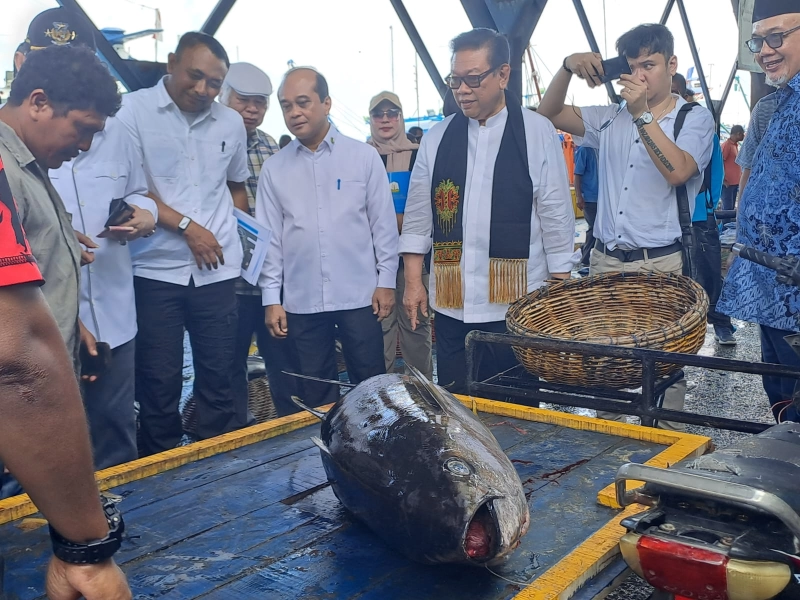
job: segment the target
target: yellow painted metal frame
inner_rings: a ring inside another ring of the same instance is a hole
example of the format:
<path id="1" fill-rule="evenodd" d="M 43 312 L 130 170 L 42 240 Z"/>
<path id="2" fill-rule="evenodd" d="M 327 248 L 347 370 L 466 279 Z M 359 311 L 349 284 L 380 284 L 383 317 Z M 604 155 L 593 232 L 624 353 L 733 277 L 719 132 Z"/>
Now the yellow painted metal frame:
<path id="1" fill-rule="evenodd" d="M 702 455 L 712 447 L 710 438 L 695 435 L 638 426 L 477 398 L 458 396 L 459 400 L 474 410 L 529 421 L 556 425 L 573 429 L 591 431 L 668 446 L 645 464 L 666 467 L 686 458 Z M 98 472 L 97 479 L 99 487 L 104 490 L 168 471 L 189 463 L 282 435 L 318 422 L 312 415 L 300 413 L 175 449 Z M 515 600 L 567 600 L 585 583 L 609 564 L 619 553 L 618 542 L 625 530 L 618 524 L 622 518 L 643 510 L 639 505 L 633 505 L 621 512 L 573 551 L 515 596 Z M 37 509 L 26 494 L 0 501 L 0 525 L 36 513 Z M 620 508 L 616 502 L 613 483 L 598 493 L 597 503 L 613 508 Z M 640 485 L 636 482 L 628 482 L 631 488 Z"/>

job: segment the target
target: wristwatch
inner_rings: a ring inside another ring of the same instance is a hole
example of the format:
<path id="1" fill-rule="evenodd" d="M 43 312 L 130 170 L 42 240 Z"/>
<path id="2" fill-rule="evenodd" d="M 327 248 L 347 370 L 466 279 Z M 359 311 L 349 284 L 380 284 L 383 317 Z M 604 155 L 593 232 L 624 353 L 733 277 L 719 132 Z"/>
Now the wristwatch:
<path id="1" fill-rule="evenodd" d="M 653 122 L 653 114 L 649 111 L 644 113 L 634 122 L 637 127 L 642 127 Z"/>
<path id="2" fill-rule="evenodd" d="M 178 225 L 177 232 L 180 234 L 184 234 L 186 230 L 193 220 L 185 215 L 181 220 Z"/>
<path id="3" fill-rule="evenodd" d="M 87 564 L 97 564 L 111 558 L 121 546 L 121 540 L 124 529 L 124 522 L 120 513 L 113 501 L 101 495 L 102 504 L 109 528 L 109 532 L 105 538 L 86 544 L 74 543 L 64 538 L 50 525 L 49 529 L 54 555 L 65 563 L 82 565 Z"/>

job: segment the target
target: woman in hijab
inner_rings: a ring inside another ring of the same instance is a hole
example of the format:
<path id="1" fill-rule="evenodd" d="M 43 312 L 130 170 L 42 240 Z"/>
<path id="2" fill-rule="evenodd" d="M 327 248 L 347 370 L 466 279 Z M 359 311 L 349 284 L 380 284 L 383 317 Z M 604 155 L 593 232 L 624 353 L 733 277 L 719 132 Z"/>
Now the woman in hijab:
<path id="1" fill-rule="evenodd" d="M 397 215 L 398 229 L 402 231 L 402 222 L 411 171 L 415 162 L 419 145 L 410 141 L 406 135 L 401 103 L 398 97 L 390 92 L 381 92 L 370 101 L 371 138 L 368 143 L 376 148 L 386 166 Z M 403 308 L 403 299 L 405 280 L 402 259 L 398 259 L 400 263 L 397 275 L 396 304 L 391 314 L 382 322 L 384 338 L 384 350 L 387 372 L 393 372 L 399 335 L 400 350 L 405 361 L 418 369 L 431 380 L 433 375 L 430 317 L 419 316 L 419 323 L 414 331 Z M 423 272 L 423 281 L 427 289 L 429 275 Z"/>

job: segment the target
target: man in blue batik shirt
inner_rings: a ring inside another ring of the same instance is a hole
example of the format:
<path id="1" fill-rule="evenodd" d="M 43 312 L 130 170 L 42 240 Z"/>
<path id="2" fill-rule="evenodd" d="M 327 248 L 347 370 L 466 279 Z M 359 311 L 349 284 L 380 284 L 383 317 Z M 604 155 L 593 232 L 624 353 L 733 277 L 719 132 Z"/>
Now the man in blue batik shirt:
<path id="1" fill-rule="evenodd" d="M 775 256 L 800 256 L 800 170 L 797 159 L 800 149 L 800 67 L 800 0 L 756 0 L 753 19 L 753 38 L 747 43 L 766 75 L 767 83 L 779 88 L 776 94 L 777 108 L 757 152 L 748 184 L 741 199 L 738 217 L 738 242 Z M 785 336 L 800 332 L 800 288 L 777 283 L 775 272 L 738 257 L 728 274 L 717 309 L 734 317 L 761 324 L 762 361 L 800 367 L 800 360 L 785 341 Z M 791 400 L 795 382 L 791 379 L 763 376 L 763 384 L 777 421 L 800 421 Z"/>

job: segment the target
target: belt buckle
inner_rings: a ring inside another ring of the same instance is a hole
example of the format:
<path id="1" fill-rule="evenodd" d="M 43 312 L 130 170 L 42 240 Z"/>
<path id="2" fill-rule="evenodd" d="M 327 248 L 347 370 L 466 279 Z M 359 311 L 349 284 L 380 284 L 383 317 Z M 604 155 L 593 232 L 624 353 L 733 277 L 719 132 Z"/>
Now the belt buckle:
<path id="1" fill-rule="evenodd" d="M 623 261 L 621 262 L 632 262 L 631 258 L 631 254 L 632 250 L 621 250 L 621 251 L 623 255 Z"/>

